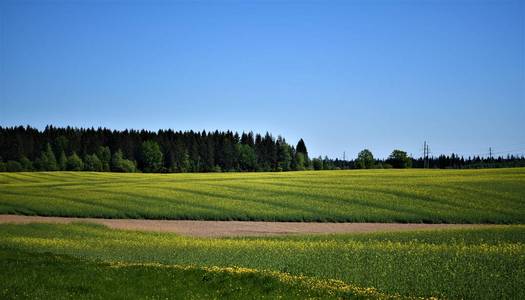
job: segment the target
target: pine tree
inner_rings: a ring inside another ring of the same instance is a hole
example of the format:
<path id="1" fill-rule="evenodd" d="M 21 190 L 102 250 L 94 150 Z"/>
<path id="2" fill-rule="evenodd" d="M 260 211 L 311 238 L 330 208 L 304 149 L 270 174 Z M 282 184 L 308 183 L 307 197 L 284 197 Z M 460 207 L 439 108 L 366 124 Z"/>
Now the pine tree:
<path id="1" fill-rule="evenodd" d="M 101 161 L 96 154 L 89 155 L 89 154 L 85 156 L 84 161 L 84 170 L 89 171 L 101 172 L 103 170 L 103 166 Z"/>
<path id="2" fill-rule="evenodd" d="M 306 146 L 302 138 L 301 138 L 298 143 L 296 147 L 296 152 L 299 153 L 303 153 L 304 157 L 307 158 L 308 158 L 308 154 Z"/>
<path id="3" fill-rule="evenodd" d="M 67 170 L 70 171 L 81 171 L 84 169 L 84 165 L 82 160 L 74 151 L 73 154 L 67 158 L 66 167 Z"/>
<path id="4" fill-rule="evenodd" d="M 62 150 L 59 157 L 57 164 L 59 170 L 66 170 L 67 157 L 66 156 L 64 151 Z"/>
<path id="5" fill-rule="evenodd" d="M 191 167 L 191 163 L 190 158 L 187 152 L 188 151 L 184 151 L 182 155 L 182 157 L 179 168 L 179 171 L 183 173 L 188 172 L 190 171 Z"/>
<path id="6" fill-rule="evenodd" d="M 107 147 L 100 146 L 97 151 L 97 156 L 100 160 L 102 164 L 102 171 L 110 171 L 111 160 L 112 156 L 111 153 L 110 148 L 106 146 Z"/>
<path id="7" fill-rule="evenodd" d="M 33 164 L 26 156 L 22 156 L 20 159 L 20 163 L 23 171 L 33 171 Z"/>
<path id="8" fill-rule="evenodd" d="M 142 143 L 141 148 L 141 161 L 144 172 L 160 172 L 163 165 L 163 154 L 160 149 L 159 145 L 155 142 L 150 140 Z"/>
<path id="9" fill-rule="evenodd" d="M 277 154 L 278 166 L 278 170 L 285 171 L 287 171 L 291 169 L 291 165 L 292 159 L 290 146 L 283 141 L 285 140 L 279 141 L 279 139 L 277 144 L 278 150 Z"/>
<path id="10" fill-rule="evenodd" d="M 300 170 L 305 170 L 306 165 L 305 164 L 305 157 L 303 153 L 301 152 L 296 152 L 295 159 L 295 170 L 302 171 Z"/>
<path id="11" fill-rule="evenodd" d="M 247 144 L 237 144 L 236 147 L 237 147 L 237 151 L 239 154 L 239 167 L 241 171 L 255 171 L 257 167 L 257 161 L 256 154 L 253 148 L 251 147 Z"/>
<path id="12" fill-rule="evenodd" d="M 44 151 L 41 155 L 41 165 L 43 170 L 48 171 L 56 171 L 58 168 L 56 158 L 49 143 L 48 142 Z"/>
<path id="13" fill-rule="evenodd" d="M 121 150 L 120 149 L 113 153 L 111 160 L 111 166 L 110 164 L 111 171 L 116 172 L 123 172 L 122 165 L 123 155 Z"/>

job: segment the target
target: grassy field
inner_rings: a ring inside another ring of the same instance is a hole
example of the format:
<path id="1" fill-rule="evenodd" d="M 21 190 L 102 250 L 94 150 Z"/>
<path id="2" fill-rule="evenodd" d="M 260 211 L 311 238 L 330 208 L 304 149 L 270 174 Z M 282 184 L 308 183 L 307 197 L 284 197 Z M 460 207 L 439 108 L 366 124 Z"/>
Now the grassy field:
<path id="1" fill-rule="evenodd" d="M 329 171 L 272 173 L 168 174 L 133 174 L 66 172 L 36 173 L 0 173 L 0 213 L 54 216 L 168 219 L 237 220 L 372 222 L 484 223 L 525 223 L 525 168 L 514 169 L 456 170 L 405 170 Z"/>
<path id="2" fill-rule="evenodd" d="M 81 259 L 70 256 L 58 255 L 50 253 L 31 253 L 18 251 L 11 249 L 0 248 L 0 265 L 2 269 L 0 276 L 0 298 L 7 299 L 25 298 L 32 299 L 111 299 L 117 296 L 121 299 L 144 299 L 148 298 L 161 299 L 243 299 L 266 298 L 301 299 L 311 298 L 333 299 L 350 298 L 360 299 L 369 297 L 388 299 L 389 297 L 374 290 L 361 289 L 338 282 L 312 279 L 273 272 L 264 272 L 242 268 L 220 268 L 134 263 L 111 263 Z"/>
<path id="3" fill-rule="evenodd" d="M 65 225 L 36 224 L 26 225 L 4 225 L 0 226 L 0 298 L 12 298 L 16 295 L 29 297 L 58 298 L 67 296 L 102 297 L 116 291 L 122 295 L 151 296 L 179 295 L 186 298 L 207 296 L 237 298 L 270 297 L 281 295 L 285 298 L 373 296 L 371 298 L 393 296 L 428 297 L 433 296 L 456 299 L 525 299 L 525 225 L 497 226 L 481 229 L 464 229 L 394 233 L 256 238 L 193 238 L 164 233 L 147 233 L 111 230 L 98 225 L 77 224 Z"/>

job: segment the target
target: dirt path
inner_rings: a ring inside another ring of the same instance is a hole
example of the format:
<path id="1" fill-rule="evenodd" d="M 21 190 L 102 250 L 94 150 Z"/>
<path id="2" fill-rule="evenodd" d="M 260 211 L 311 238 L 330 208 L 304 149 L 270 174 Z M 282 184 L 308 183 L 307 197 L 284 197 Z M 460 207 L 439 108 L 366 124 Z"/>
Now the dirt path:
<path id="1" fill-rule="evenodd" d="M 14 223 L 18 224 L 35 223 L 56 223 L 65 224 L 75 222 L 85 222 L 101 224 L 116 229 L 164 232 L 172 232 L 184 235 L 195 236 L 253 236 L 297 234 L 342 233 L 357 233 L 387 231 L 402 231 L 407 230 L 430 229 L 460 228 L 480 226 L 486 225 L 460 224 L 411 224 L 389 223 L 313 223 L 291 222 L 263 222 L 241 221 L 203 221 L 181 220 L 153 220 L 119 219 L 78 218 L 56 217 L 26 216 L 17 215 L 0 215 L 0 223 Z"/>

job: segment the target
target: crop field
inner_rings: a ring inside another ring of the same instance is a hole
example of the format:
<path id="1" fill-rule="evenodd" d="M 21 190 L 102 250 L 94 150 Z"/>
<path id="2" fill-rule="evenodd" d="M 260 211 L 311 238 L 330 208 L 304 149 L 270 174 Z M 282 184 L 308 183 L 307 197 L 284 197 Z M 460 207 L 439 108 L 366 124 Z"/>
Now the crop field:
<path id="1" fill-rule="evenodd" d="M 55 216 L 162 219 L 231 220 L 302 221 L 369 222 L 466 223 L 525 223 L 525 168 L 510 169 L 458 170 L 401 170 L 325 171 L 270 173 L 157 174 L 135 174 L 68 172 L 30 173 L 0 173 L 0 214 L 15 214 Z"/>
<path id="2" fill-rule="evenodd" d="M 111 230 L 100 225 L 84 224 L 57 225 L 45 224 L 14 225 L 3 224 L 0 228 L 0 298 L 60 298 L 69 297 L 102 298 L 114 292 L 134 298 L 155 295 L 159 297 L 210 298 L 257 298 L 261 297 L 306 298 L 385 298 L 430 297 L 458 299 L 525 299 L 525 225 L 495 225 L 480 229 L 457 229 L 410 232 L 306 236 L 234 238 L 203 238 L 185 237 L 167 233 L 152 233 Z"/>

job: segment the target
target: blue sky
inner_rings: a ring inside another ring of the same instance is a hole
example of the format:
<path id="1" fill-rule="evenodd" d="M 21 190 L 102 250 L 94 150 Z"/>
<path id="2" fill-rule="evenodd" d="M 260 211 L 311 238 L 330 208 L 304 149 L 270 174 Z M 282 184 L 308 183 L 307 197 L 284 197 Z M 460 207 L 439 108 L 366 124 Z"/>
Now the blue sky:
<path id="1" fill-rule="evenodd" d="M 169 128 L 185 130 L 229 129 L 280 134 L 293 144 L 303 137 L 311 154 L 341 157 L 344 150 L 348 158 L 355 157 L 359 149 L 370 148 L 377 157 L 385 157 L 392 149 L 400 148 L 416 156 L 421 155 L 423 141 L 427 139 L 433 154 L 455 152 L 467 155 L 487 152 L 490 146 L 496 151 L 525 153 L 525 1 L 258 1 L 215 1 L 186 2 L 164 1 L 0 1 L 0 126 L 29 125 L 43 129 L 44 125 L 149 129 Z"/>

